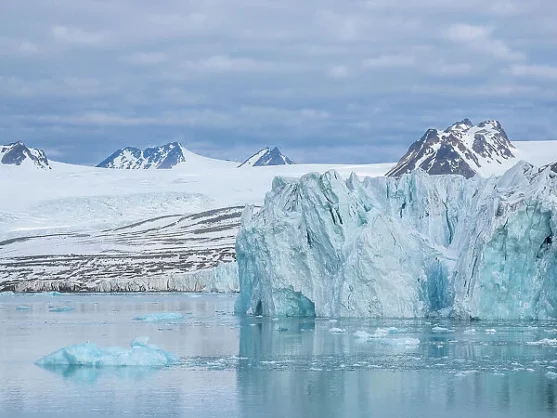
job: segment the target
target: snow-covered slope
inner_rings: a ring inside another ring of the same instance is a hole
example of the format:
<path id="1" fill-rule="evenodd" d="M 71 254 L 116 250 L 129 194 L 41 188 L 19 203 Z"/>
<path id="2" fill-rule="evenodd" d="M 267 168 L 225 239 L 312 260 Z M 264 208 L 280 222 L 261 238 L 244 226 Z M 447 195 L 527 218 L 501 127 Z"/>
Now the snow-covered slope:
<path id="1" fill-rule="evenodd" d="M 443 315 L 487 319 L 557 319 L 557 247 L 554 234 L 557 229 L 557 175 L 548 168 L 541 170 L 526 163 L 518 163 L 502 177 L 464 179 L 461 175 L 430 176 L 419 170 L 396 179 L 384 178 L 366 179 L 363 183 L 353 175 L 346 182 L 334 171 L 324 175 L 308 174 L 296 182 L 277 178 L 261 212 L 245 214 L 237 241 L 241 293 L 236 311 L 270 315 L 285 315 L 419 317 L 431 315 Z"/>
<path id="2" fill-rule="evenodd" d="M 42 150 L 27 147 L 23 142 L 20 141 L 6 145 L 0 145 L 0 164 L 4 165 L 27 166 L 43 169 L 51 169 L 49 162 L 45 154 Z"/>
<path id="3" fill-rule="evenodd" d="M 53 169 L 43 174 L 35 170 L 20 171 L 15 167 L 0 167 L 0 177 L 6 175 L 11 181 L 0 182 L 0 195 L 11 197 L 0 202 L 0 289 L 20 291 L 61 290 L 79 291 L 208 290 L 233 291 L 238 286 L 234 245 L 240 215 L 245 203 L 260 205 L 276 174 L 297 177 L 309 171 L 326 171 L 333 166 L 345 173 L 355 170 L 363 175 L 382 175 L 390 165 L 334 166 L 328 165 L 255 167 L 249 170 L 237 169 L 237 163 L 210 159 L 193 155 L 187 161 L 171 170 L 117 170 L 52 163 Z"/>
<path id="4" fill-rule="evenodd" d="M 221 291 L 229 292 L 238 290 L 236 265 L 230 265 L 235 259 L 234 243 L 243 207 L 231 207 L 206 211 L 190 215 L 169 215 L 146 219 L 123 227 L 87 232 L 70 232 L 51 234 L 23 234 L 16 238 L 0 241 L 0 291 L 93 291 L 97 292 L 114 291 Z"/>
<path id="5" fill-rule="evenodd" d="M 452 125 L 443 131 L 435 129 L 429 129 L 419 140 L 412 144 L 408 152 L 404 155 L 396 166 L 387 173 L 388 176 L 397 177 L 419 168 L 430 174 L 458 174 L 468 178 L 478 174 L 485 176 L 500 173 L 509 168 L 518 161 L 515 148 L 511 143 L 500 123 L 496 121 L 484 121 L 475 126 L 469 119 L 465 119 Z"/>
<path id="6" fill-rule="evenodd" d="M 277 147 L 271 148 L 265 148 L 259 151 L 242 163 L 239 167 L 265 166 L 282 165 L 287 165 L 294 164 L 287 156 L 283 155 Z"/>
<path id="7" fill-rule="evenodd" d="M 194 159 L 202 159 L 204 158 L 189 151 L 176 141 L 162 146 L 148 148 L 141 150 L 137 148 L 129 147 L 118 150 L 111 155 L 96 167 L 123 169 L 148 169 L 152 168 L 161 169 L 170 169 L 182 163 L 189 161 L 190 157 Z"/>

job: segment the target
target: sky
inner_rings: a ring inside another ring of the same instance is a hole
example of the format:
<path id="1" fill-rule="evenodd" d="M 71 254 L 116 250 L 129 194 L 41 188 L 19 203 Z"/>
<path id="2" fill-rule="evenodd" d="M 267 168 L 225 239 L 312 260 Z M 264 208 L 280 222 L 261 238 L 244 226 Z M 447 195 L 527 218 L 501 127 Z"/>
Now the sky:
<path id="1" fill-rule="evenodd" d="M 428 127 L 443 128 L 466 117 L 477 123 L 488 118 L 501 121 L 511 140 L 557 139 L 557 2 L 553 0 L 363 0 L 90 0 L 4 0 L 0 2 L 0 144 L 21 140 L 30 146 L 46 150 L 49 159 L 80 164 L 96 164 L 118 148 L 129 146 L 144 147 L 178 141 L 192 151 L 212 157 L 242 161 L 264 146 L 277 146 L 295 162 L 330 162 L 367 163 L 396 161 Z"/>

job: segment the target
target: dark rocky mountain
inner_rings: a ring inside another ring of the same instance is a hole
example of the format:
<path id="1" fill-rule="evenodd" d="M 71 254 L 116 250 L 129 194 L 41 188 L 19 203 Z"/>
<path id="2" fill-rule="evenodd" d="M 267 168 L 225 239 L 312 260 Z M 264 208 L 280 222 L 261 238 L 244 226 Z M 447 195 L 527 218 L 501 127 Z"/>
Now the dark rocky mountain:
<path id="1" fill-rule="evenodd" d="M 287 156 L 283 155 L 277 147 L 271 148 L 273 149 L 267 147 L 259 151 L 242 163 L 239 167 L 248 166 L 263 166 L 282 165 L 286 165 L 295 164 Z"/>
<path id="2" fill-rule="evenodd" d="M 45 154 L 42 150 L 27 147 L 23 142 L 19 141 L 17 142 L 5 145 L 0 145 L 0 164 L 21 166 L 22 165 L 33 165 L 37 168 L 44 169 L 52 169 Z"/>
<path id="3" fill-rule="evenodd" d="M 128 147 L 118 150 L 112 154 L 106 159 L 96 166 L 98 167 L 120 169 L 147 169 L 151 168 L 162 169 L 169 169 L 181 163 L 186 161 L 186 152 L 182 145 L 176 142 L 160 146 L 147 148 L 143 150 L 132 147 Z"/>
<path id="4" fill-rule="evenodd" d="M 488 176 L 499 170 L 502 165 L 509 167 L 517 161 L 514 148 L 501 125 L 498 121 L 484 121 L 475 126 L 468 118 L 455 123 L 444 130 L 430 129 L 417 141 L 411 145 L 408 151 L 395 166 L 388 172 L 386 176 L 397 177 L 419 168 L 432 175 L 449 174 L 457 174 L 469 178 L 477 174 Z"/>

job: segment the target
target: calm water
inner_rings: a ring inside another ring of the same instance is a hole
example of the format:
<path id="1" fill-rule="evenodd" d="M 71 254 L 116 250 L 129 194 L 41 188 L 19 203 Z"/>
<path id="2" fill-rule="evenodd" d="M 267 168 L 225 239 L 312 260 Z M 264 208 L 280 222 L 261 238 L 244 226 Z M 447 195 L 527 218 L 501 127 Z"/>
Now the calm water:
<path id="1" fill-rule="evenodd" d="M 557 407 L 557 323 L 481 323 L 421 321 L 333 320 L 276 320 L 260 318 L 240 318 L 232 315 L 234 297 L 218 295 L 153 294 L 147 295 L 0 295 L 0 417 L 174 416 L 197 417 L 468 417 L 519 417 L 556 416 Z M 78 368 L 50 372 L 33 364 L 37 359 L 64 346 L 89 341 L 101 346 L 126 346 L 136 336 L 150 336 L 150 342 L 181 357 L 181 365 L 162 369 L 124 368 L 96 369 Z M 144 323 L 132 320 L 135 316 L 158 312 L 181 312 L 186 319 L 179 322 Z M 356 331 L 364 331 L 373 336 L 370 340 L 353 336 Z M 75 310 L 64 312 L 49 312 L 66 306 Z M 333 334 L 331 327 L 343 330 Z"/>

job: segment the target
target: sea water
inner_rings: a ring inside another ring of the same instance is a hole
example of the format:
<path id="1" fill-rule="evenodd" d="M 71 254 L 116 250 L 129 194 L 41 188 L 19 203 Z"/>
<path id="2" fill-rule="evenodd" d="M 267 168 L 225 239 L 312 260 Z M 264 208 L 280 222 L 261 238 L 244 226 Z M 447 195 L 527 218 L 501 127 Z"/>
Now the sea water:
<path id="1" fill-rule="evenodd" d="M 440 320 L 384 320 L 328 318 L 287 319 L 233 316 L 234 295 L 164 294 L 141 294 L 73 295 L 56 293 L 37 295 L 0 294 L 0 417 L 178 416 L 183 417 L 470 417 L 548 417 L 557 414 L 557 322 L 475 322 Z M 64 347 L 88 342 L 100 347 L 128 347 L 136 337 L 149 337 L 149 342 L 178 357 L 178 364 L 168 367 L 41 367 L 35 364 L 37 360 Z M 138 317 L 154 318 L 158 321 L 137 321 Z"/>

